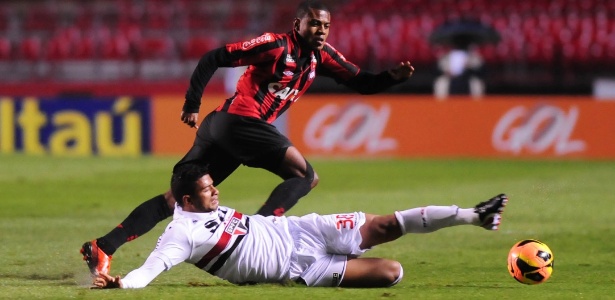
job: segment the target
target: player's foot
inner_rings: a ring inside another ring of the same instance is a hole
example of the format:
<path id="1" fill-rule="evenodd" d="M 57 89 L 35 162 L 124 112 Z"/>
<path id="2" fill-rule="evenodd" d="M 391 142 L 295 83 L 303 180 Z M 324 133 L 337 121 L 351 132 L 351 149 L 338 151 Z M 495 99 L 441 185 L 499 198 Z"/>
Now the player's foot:
<path id="1" fill-rule="evenodd" d="M 480 226 L 488 230 L 498 230 L 499 226 L 501 222 L 501 215 L 508 201 L 508 197 L 504 194 L 500 194 L 486 201 L 480 203 L 475 206 L 475 212 L 479 214 Z"/>
<path id="2" fill-rule="evenodd" d="M 79 252 L 83 255 L 83 260 L 85 260 L 87 264 L 92 275 L 96 276 L 101 273 L 109 274 L 112 256 L 105 254 L 97 245 L 97 241 L 94 240 L 84 243 Z"/>

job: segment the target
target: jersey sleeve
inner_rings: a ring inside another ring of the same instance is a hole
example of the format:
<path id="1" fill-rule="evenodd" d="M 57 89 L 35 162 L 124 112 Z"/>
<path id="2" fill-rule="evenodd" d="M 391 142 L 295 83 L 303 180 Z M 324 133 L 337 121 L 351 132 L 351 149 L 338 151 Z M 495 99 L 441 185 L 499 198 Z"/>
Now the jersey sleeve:
<path id="1" fill-rule="evenodd" d="M 387 70 L 379 73 L 374 73 L 362 70 L 354 64 L 346 60 L 343 55 L 327 43 L 321 52 L 322 59 L 322 63 L 318 70 L 318 74 L 333 78 L 337 82 L 349 87 L 361 94 L 373 94 L 381 92 L 395 85 L 405 81 L 406 80 L 396 80 L 391 77 Z"/>
<path id="2" fill-rule="evenodd" d="M 150 256 L 143 265 L 139 268 L 134 270 L 129 273 L 121 280 L 123 289 L 127 289 L 142 288 L 146 286 L 156 277 L 165 270 L 165 266 L 164 262 L 159 259 L 155 257 Z"/>
<path id="3" fill-rule="evenodd" d="M 180 222 L 172 222 L 161 236 L 154 251 L 150 255 L 144 264 L 139 268 L 130 272 L 122 281 L 123 288 L 141 288 L 146 286 L 157 276 L 161 273 L 182 262 L 189 258 L 192 250 L 192 242 L 189 236 L 189 231 L 186 225 Z"/>
<path id="4" fill-rule="evenodd" d="M 284 36 L 272 33 L 264 33 L 263 35 L 245 41 L 227 44 L 225 48 L 230 54 L 232 60 L 231 65 L 232 67 L 254 65 L 274 61 L 283 53 L 283 47 L 286 42 Z"/>
<path id="5" fill-rule="evenodd" d="M 360 69 L 357 65 L 349 61 L 338 51 L 330 45 L 326 44 L 321 51 L 321 63 L 318 67 L 317 74 L 333 78 L 339 83 L 344 83 L 356 76 L 359 73 Z"/>
<path id="6" fill-rule="evenodd" d="M 165 270 L 168 270 L 172 267 L 187 260 L 191 255 L 193 243 L 189 235 L 190 231 L 185 223 L 181 222 L 172 222 L 161 236 L 154 251 L 149 256 L 155 257 L 163 261 L 165 265 Z"/>
<path id="7" fill-rule="evenodd" d="M 187 113 L 197 113 L 199 110 L 203 93 L 205 87 L 211 79 L 216 70 L 220 67 L 229 67 L 232 63 L 232 59 L 229 52 L 223 47 L 218 48 L 208 52 L 201 57 L 191 76 L 190 84 L 185 96 L 185 101 L 182 110 Z"/>

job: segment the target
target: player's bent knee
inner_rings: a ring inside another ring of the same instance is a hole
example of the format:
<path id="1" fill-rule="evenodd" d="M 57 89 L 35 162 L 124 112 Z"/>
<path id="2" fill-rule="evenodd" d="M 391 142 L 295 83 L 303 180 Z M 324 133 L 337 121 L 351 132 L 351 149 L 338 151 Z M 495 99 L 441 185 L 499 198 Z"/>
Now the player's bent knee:
<path id="1" fill-rule="evenodd" d="M 314 171 L 313 178 L 313 179 L 311 183 L 311 187 L 312 189 L 317 186 L 317 185 L 319 182 L 319 178 L 317 173 L 315 172 Z"/>
<path id="2" fill-rule="evenodd" d="M 379 267 L 378 273 L 379 273 L 380 280 L 378 280 L 379 286 L 384 287 L 390 287 L 395 285 L 400 282 L 403 276 L 403 269 L 400 263 L 396 261 L 390 260 L 385 260 Z"/>
<path id="3" fill-rule="evenodd" d="M 386 286 L 392 286 L 398 283 L 403 275 L 403 269 L 400 263 L 396 261 L 390 260 L 386 260 L 386 262 L 382 267 L 383 275 L 385 279 L 384 282 L 386 282 Z"/>
<path id="4" fill-rule="evenodd" d="M 398 267 L 398 271 L 397 274 L 398 274 L 394 281 L 389 285 L 388 285 L 389 287 L 393 286 L 397 284 L 402 280 L 403 276 L 403 269 L 402 265 L 398 262 L 396 262 Z"/>

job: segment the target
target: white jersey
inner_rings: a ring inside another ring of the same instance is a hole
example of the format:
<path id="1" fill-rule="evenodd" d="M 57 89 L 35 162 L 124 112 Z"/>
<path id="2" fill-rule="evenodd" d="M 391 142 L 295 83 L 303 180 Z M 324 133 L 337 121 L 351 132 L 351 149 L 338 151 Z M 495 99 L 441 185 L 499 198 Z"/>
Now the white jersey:
<path id="1" fill-rule="evenodd" d="M 145 286 L 161 272 L 183 262 L 190 263 L 214 275 L 234 283 L 265 282 L 282 282 L 289 279 L 291 254 L 293 249 L 292 240 L 289 233 L 287 218 L 265 217 L 259 215 L 247 216 L 227 207 L 219 206 L 218 210 L 210 213 L 194 213 L 186 212 L 177 207 L 172 221 L 158 240 L 156 248 L 150 255 L 143 267 L 128 274 L 122 281 L 125 288 L 136 288 Z"/>

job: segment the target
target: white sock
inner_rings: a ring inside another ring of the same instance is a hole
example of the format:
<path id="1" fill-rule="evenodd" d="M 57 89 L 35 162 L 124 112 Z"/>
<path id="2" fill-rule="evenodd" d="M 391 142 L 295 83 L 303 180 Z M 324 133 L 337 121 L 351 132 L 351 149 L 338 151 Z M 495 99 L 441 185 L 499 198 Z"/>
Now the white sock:
<path id="1" fill-rule="evenodd" d="M 429 233 L 446 227 L 471 224 L 475 225 L 479 224 L 478 214 L 474 212 L 474 208 L 461 209 L 454 205 L 452 206 L 429 206 L 410 209 L 402 211 L 396 211 L 395 215 L 400 225 L 403 234 L 410 233 Z"/>

